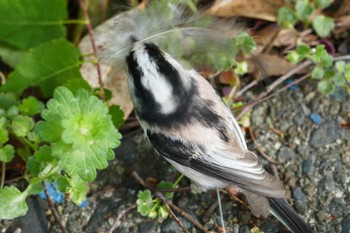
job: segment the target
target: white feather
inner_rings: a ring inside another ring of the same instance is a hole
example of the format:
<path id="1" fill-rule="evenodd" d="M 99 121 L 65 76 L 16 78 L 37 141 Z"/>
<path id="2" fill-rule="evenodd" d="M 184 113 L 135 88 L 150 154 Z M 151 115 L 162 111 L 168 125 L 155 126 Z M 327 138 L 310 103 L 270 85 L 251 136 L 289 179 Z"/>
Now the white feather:
<path id="1" fill-rule="evenodd" d="M 143 10 L 137 8 L 123 13 L 116 17 L 114 27 L 105 37 L 110 38 L 100 47 L 99 56 L 101 61 L 115 67 L 120 68 L 125 67 L 125 58 L 128 54 L 136 41 L 149 42 L 156 44 L 159 47 L 165 49 L 172 54 L 175 59 L 179 59 L 177 55 L 182 56 L 186 53 L 191 52 L 206 51 L 209 47 L 212 53 L 214 49 L 224 51 L 228 49 L 225 45 L 227 38 L 234 37 L 240 31 L 240 27 L 234 22 L 219 23 L 215 20 L 210 19 L 199 14 L 190 14 L 182 7 L 162 1 L 157 2 L 155 1 L 147 8 Z"/>

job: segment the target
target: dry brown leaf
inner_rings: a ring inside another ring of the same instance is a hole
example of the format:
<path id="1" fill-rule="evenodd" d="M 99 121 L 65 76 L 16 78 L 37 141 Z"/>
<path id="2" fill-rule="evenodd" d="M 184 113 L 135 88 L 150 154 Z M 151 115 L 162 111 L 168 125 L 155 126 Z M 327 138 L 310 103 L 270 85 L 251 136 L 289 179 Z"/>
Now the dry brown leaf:
<path id="1" fill-rule="evenodd" d="M 237 16 L 241 16 L 275 22 L 276 20 L 277 13 L 280 7 L 281 7 L 287 4 L 282 0 L 268 0 L 270 1 L 262 0 L 216 0 L 211 8 L 209 9 L 208 13 L 212 15 L 223 17 Z"/>
<path id="2" fill-rule="evenodd" d="M 133 106 L 128 92 L 127 81 L 127 74 L 125 73 L 110 67 L 104 64 L 101 64 L 102 79 L 104 83 L 106 89 L 108 89 L 112 92 L 113 96 L 109 103 L 111 105 L 119 105 L 124 112 L 125 118 L 127 118 L 133 109 Z M 96 66 L 90 63 L 86 62 L 82 66 L 80 70 L 82 74 L 84 79 L 93 87 L 97 87 L 99 86 Z M 96 46 L 101 47 L 105 43 L 106 39 L 105 37 L 109 31 L 110 31 L 114 24 L 115 17 L 113 17 L 106 21 L 94 29 L 94 33 L 98 35 L 98 40 L 96 40 Z M 85 36 L 81 41 L 79 45 L 80 49 L 83 55 L 89 54 L 93 54 L 92 46 L 89 37 Z M 84 60 L 92 60 L 91 56 L 86 56 Z"/>
<path id="3" fill-rule="evenodd" d="M 265 72 L 265 75 L 267 75 L 267 77 L 274 76 L 280 76 L 285 74 L 289 71 L 294 67 L 294 65 L 287 61 L 282 57 L 277 56 L 279 55 L 261 54 L 260 54 L 256 56 L 258 57 L 257 58 L 263 67 Z"/>

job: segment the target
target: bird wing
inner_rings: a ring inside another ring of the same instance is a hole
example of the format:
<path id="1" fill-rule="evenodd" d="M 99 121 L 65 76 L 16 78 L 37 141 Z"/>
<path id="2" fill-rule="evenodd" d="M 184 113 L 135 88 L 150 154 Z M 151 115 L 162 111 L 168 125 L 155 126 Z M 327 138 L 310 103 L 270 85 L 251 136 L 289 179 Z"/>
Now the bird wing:
<path id="1" fill-rule="evenodd" d="M 232 184 L 244 189 L 263 196 L 269 197 L 284 198 L 285 191 L 280 181 L 266 172 L 254 153 L 247 151 L 243 152 L 241 151 L 235 152 L 233 148 L 224 148 L 207 150 L 205 146 L 201 145 L 186 144 L 179 139 L 171 138 L 161 133 L 156 133 L 148 130 L 147 135 L 150 141 L 158 153 L 166 158 L 186 167 L 190 168 L 198 172 L 226 183 Z M 201 184 L 201 180 L 194 180 L 197 184 Z"/>

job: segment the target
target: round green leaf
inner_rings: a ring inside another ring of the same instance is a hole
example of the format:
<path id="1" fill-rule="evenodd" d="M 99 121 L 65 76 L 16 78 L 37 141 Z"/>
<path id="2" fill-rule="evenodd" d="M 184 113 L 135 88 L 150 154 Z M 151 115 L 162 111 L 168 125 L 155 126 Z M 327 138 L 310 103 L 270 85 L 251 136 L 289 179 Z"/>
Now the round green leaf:
<path id="1" fill-rule="evenodd" d="M 8 145 L 3 146 L 5 147 L 0 148 L 0 161 L 8 163 L 9 162 L 11 162 L 14 157 L 14 151 L 15 151 L 13 146 L 8 144 Z"/>
<path id="2" fill-rule="evenodd" d="M 324 80 L 319 82 L 317 87 L 320 92 L 325 95 L 329 95 L 329 94 L 333 93 L 333 92 L 335 88 L 333 84 L 329 81 L 326 81 Z"/>
<path id="3" fill-rule="evenodd" d="M 0 219 L 12 219 L 21 216 L 25 215 L 28 210 L 28 207 L 25 201 L 27 194 L 26 192 L 21 193 L 16 187 L 12 186 L 10 187 L 5 187 L 2 189 L 0 189 Z"/>
<path id="4" fill-rule="evenodd" d="M 335 25 L 334 21 L 332 18 L 325 16 L 321 15 L 317 15 L 313 20 L 313 27 L 316 32 L 318 36 L 323 37 L 327 37 L 333 29 Z"/>
<path id="5" fill-rule="evenodd" d="M 313 79 L 321 79 L 325 76 L 324 75 L 325 72 L 323 68 L 320 68 L 316 66 L 312 71 L 311 76 Z"/>
<path id="6" fill-rule="evenodd" d="M 278 12 L 277 21 L 278 24 L 284 27 L 291 28 L 293 28 L 295 24 L 296 24 L 298 20 L 297 17 L 292 9 L 286 6 L 282 7 L 281 7 Z"/>
<path id="7" fill-rule="evenodd" d="M 30 130 L 32 130 L 34 126 L 34 122 L 33 119 L 27 116 L 26 116 L 19 115 L 15 116 L 11 123 L 11 127 L 14 133 L 19 137 L 24 137 L 28 134 Z"/>

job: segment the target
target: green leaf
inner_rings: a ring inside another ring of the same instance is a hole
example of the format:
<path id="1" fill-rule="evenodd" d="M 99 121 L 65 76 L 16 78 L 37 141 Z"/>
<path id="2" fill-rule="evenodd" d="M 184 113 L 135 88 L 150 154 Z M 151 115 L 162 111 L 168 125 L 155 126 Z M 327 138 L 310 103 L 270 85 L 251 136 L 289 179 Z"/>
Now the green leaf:
<path id="1" fill-rule="evenodd" d="M 34 122 L 33 119 L 27 116 L 18 115 L 14 117 L 11 123 L 11 128 L 17 137 L 24 137 L 28 134 L 30 130 L 32 130 L 34 126 Z"/>
<path id="2" fill-rule="evenodd" d="M 25 201 L 27 194 L 26 192 L 21 193 L 16 187 L 10 186 L 12 187 L 5 187 L 2 189 L 0 189 L 0 219 L 12 219 L 21 216 L 25 215 L 28 210 L 28 207 Z"/>
<path id="3" fill-rule="evenodd" d="M 319 64 L 324 67 L 327 68 L 332 66 L 333 64 L 333 58 L 331 55 L 330 56 L 326 50 L 324 45 L 318 45 L 317 44 L 316 49 L 311 50 L 313 51 L 313 55 L 312 53 L 311 58 L 312 59 L 314 63 Z"/>
<path id="4" fill-rule="evenodd" d="M 247 54 L 254 50 L 256 48 L 256 44 L 253 38 L 249 36 L 246 32 L 243 32 L 239 34 L 234 38 L 234 46 L 240 50 L 243 54 Z"/>
<path id="5" fill-rule="evenodd" d="M 31 96 L 30 97 L 23 99 L 21 104 L 19 106 L 19 111 L 23 114 L 31 116 L 33 116 L 41 112 L 44 108 L 44 104 L 36 99 L 35 97 Z"/>
<path id="6" fill-rule="evenodd" d="M 54 93 L 54 98 L 48 101 L 47 108 L 42 112 L 42 116 L 45 121 L 38 123 L 35 131 L 42 140 L 52 142 L 52 155 L 59 160 L 59 165 L 71 176 L 77 175 L 85 181 L 90 181 L 94 179 L 96 175 L 96 169 L 103 169 L 108 165 L 107 160 L 114 158 L 112 150 L 120 145 L 121 136 L 113 125 L 111 117 L 108 113 L 108 109 L 101 100 L 96 97 L 91 95 L 85 90 L 81 89 L 75 96 L 65 87 L 58 87 Z"/>
<path id="7" fill-rule="evenodd" d="M 337 86 L 344 86 L 346 83 L 345 77 L 341 74 L 340 73 L 336 73 L 333 78 L 334 84 Z"/>
<path id="8" fill-rule="evenodd" d="M 169 213 L 165 205 L 161 205 L 158 210 L 158 214 L 161 218 L 166 219 L 169 215 Z"/>
<path id="9" fill-rule="evenodd" d="M 346 65 L 345 61 L 337 61 L 335 64 L 336 70 L 341 73 L 345 71 L 345 67 Z"/>
<path id="10" fill-rule="evenodd" d="M 11 162 L 14 157 L 14 153 L 15 151 L 13 146 L 9 144 L 1 148 L 0 146 L 0 161 L 8 163 L 9 162 Z"/>
<path id="11" fill-rule="evenodd" d="M 86 201 L 86 194 L 89 188 L 86 181 L 83 180 L 76 176 L 75 176 L 71 178 L 73 179 L 68 180 L 70 181 L 70 188 L 68 189 L 68 193 L 70 193 L 70 196 L 72 200 L 75 204 L 80 205 L 85 199 Z"/>
<path id="12" fill-rule="evenodd" d="M 248 63 L 245 61 L 241 62 L 239 62 L 236 64 L 236 68 L 234 70 L 235 73 L 239 75 L 242 75 L 248 72 Z"/>
<path id="13" fill-rule="evenodd" d="M 321 9 L 325 9 L 326 8 L 332 4 L 334 0 L 315 0 L 315 4 L 317 8 Z"/>
<path id="14" fill-rule="evenodd" d="M 69 178 L 66 176 L 59 176 L 57 179 L 58 190 L 64 193 L 68 193 L 70 186 L 71 188 Z"/>
<path id="15" fill-rule="evenodd" d="M 295 6 L 296 14 L 297 16 L 300 20 L 305 22 L 308 18 L 313 12 L 314 9 L 313 9 L 311 5 L 310 5 L 308 0 L 298 0 Z"/>
<path id="16" fill-rule="evenodd" d="M 40 178 L 34 177 L 36 178 L 32 178 L 29 182 L 29 183 L 31 186 L 31 191 L 30 189 L 29 195 L 35 195 L 40 193 L 45 190 L 44 189 L 44 188 L 42 184 L 42 180 Z"/>
<path id="17" fill-rule="evenodd" d="M 319 16 L 315 16 L 313 20 L 313 27 L 316 32 L 318 36 L 323 37 L 327 37 L 335 27 L 335 24 L 333 19 L 329 17 L 321 15 L 317 15 Z"/>
<path id="18" fill-rule="evenodd" d="M 81 78 L 81 75 L 79 69 L 81 63 L 79 50 L 70 43 L 64 39 L 59 39 L 43 44 L 36 48 L 31 50 L 28 54 L 25 55 L 17 66 L 14 72 L 10 74 L 6 83 L 0 87 L 0 91 L 7 92 L 13 92 L 18 95 L 22 93 L 23 90 L 31 86 L 40 86 L 45 96 L 50 96 L 52 93 L 54 88 L 65 83 L 70 79 Z"/>
<path id="19" fill-rule="evenodd" d="M 113 105 L 109 107 L 109 113 L 112 117 L 112 120 L 115 127 L 118 128 L 122 125 L 124 124 L 124 113 L 120 108 L 119 106 Z"/>
<path id="20" fill-rule="evenodd" d="M 329 94 L 333 93 L 333 92 L 335 88 L 333 84 L 329 81 L 327 81 L 323 80 L 319 82 L 317 87 L 320 92 L 325 95 L 329 95 Z"/>
<path id="21" fill-rule="evenodd" d="M 0 40 L 6 41 L 8 43 L 23 49 L 32 48 L 44 42 L 57 38 L 65 37 L 66 33 L 65 25 L 63 25 L 64 21 L 67 17 L 66 0 L 52 0 L 48 1 L 38 0 L 10 0 L 12 1 L 4 0 L 0 0 Z"/>
<path id="22" fill-rule="evenodd" d="M 0 128 L 0 145 L 6 143 L 9 139 L 8 135 L 8 131 L 4 129 Z"/>
<path id="23" fill-rule="evenodd" d="M 173 188 L 173 184 L 169 182 L 166 182 L 162 181 L 155 187 L 158 189 L 171 189 Z M 174 192 L 167 192 L 163 194 L 169 199 L 172 199 L 174 194 Z"/>
<path id="24" fill-rule="evenodd" d="M 296 24 L 298 20 L 296 15 L 294 11 L 290 8 L 286 6 L 284 6 L 280 8 L 278 12 L 277 21 L 278 25 L 282 26 L 283 27 L 289 28 L 293 28 L 295 24 Z"/>
<path id="25" fill-rule="evenodd" d="M 33 175 L 37 176 L 40 172 L 40 162 L 36 161 L 34 157 L 35 156 L 30 156 L 27 161 L 26 163 L 26 167 Z"/>
<path id="26" fill-rule="evenodd" d="M 303 59 L 299 56 L 299 53 L 293 50 L 294 51 L 289 51 L 286 57 L 287 60 L 294 64 L 298 63 L 298 62 Z"/>
<path id="27" fill-rule="evenodd" d="M 0 42 L 0 56 L 3 62 L 13 68 L 18 64 L 21 59 L 27 52 L 19 49 L 6 43 L 4 43 Z"/>
<path id="28" fill-rule="evenodd" d="M 311 77 L 314 79 L 322 79 L 324 77 L 324 73 L 325 73 L 324 69 L 317 66 L 312 70 Z"/>
<path id="29" fill-rule="evenodd" d="M 38 151 L 34 154 L 35 160 L 39 162 L 50 162 L 55 158 L 52 155 L 52 151 L 50 146 L 45 145 L 41 147 L 40 147 Z"/>
<path id="30" fill-rule="evenodd" d="M 151 203 L 152 201 L 152 195 L 150 191 L 151 190 L 145 190 L 143 191 L 139 191 L 138 194 L 138 199 L 142 201 L 147 203 Z"/>
<path id="31" fill-rule="evenodd" d="M 149 213 L 151 209 L 149 205 L 146 203 L 141 203 L 139 204 L 138 204 L 137 208 L 137 212 L 139 213 L 143 216 L 148 216 Z"/>
<path id="32" fill-rule="evenodd" d="M 300 59 L 304 59 L 308 57 L 311 51 L 311 49 L 308 45 L 304 44 L 301 44 L 297 46 L 296 51 L 299 54 L 300 58 Z"/>
<path id="33" fill-rule="evenodd" d="M 0 93 L 0 109 L 7 110 L 12 106 L 15 105 L 19 104 L 18 103 L 16 96 L 12 93 Z"/>
<path id="34" fill-rule="evenodd" d="M 64 85 L 66 87 L 73 93 L 75 94 L 78 90 L 83 89 L 84 89 L 90 92 L 92 90 L 90 86 L 87 81 L 86 81 L 82 78 L 74 78 L 76 79 L 71 79 L 67 81 Z"/>

